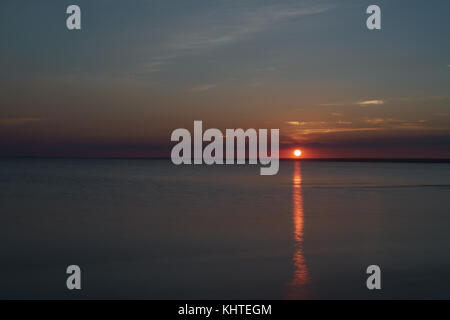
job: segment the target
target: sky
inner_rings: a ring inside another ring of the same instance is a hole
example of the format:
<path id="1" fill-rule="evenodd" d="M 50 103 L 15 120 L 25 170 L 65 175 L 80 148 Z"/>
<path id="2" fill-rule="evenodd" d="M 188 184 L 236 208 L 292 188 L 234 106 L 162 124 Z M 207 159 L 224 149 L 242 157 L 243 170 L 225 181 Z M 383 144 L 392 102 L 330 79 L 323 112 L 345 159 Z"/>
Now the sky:
<path id="1" fill-rule="evenodd" d="M 149 0 L 117 1 L 113 0 L 41 1 L 5 0 L 0 3 L 0 156 L 129 157 L 162 157 L 170 155 L 172 131 L 179 127 L 193 130 L 193 120 L 202 120 L 204 128 L 280 128 L 281 157 L 289 156 L 294 148 L 301 148 L 305 157 L 313 158 L 362 157 L 385 158 L 450 158 L 450 2 L 446 0 L 418 1 L 414 0 L 378 1 L 351 0 L 277 1 L 259 0 L 221 1 Z M 382 30 L 367 30 L 365 9 L 372 4 L 381 6 Z M 71 31 L 66 28 L 66 8 L 72 4 L 80 5 L 82 30 Z"/>

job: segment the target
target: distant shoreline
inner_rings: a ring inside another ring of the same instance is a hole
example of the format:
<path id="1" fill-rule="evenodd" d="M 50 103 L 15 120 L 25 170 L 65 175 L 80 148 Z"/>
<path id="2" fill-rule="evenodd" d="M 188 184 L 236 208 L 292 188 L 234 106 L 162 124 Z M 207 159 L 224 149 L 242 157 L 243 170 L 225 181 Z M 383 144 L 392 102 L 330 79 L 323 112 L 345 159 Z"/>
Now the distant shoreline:
<path id="1" fill-rule="evenodd" d="M 304 158 L 300 159 L 284 158 L 280 158 L 280 161 L 285 161 L 292 162 L 296 161 L 305 162 L 353 162 L 396 163 L 450 163 L 450 159 L 444 158 Z M 53 156 L 0 156 L 0 160 L 23 159 L 37 159 L 72 160 L 70 159 L 79 160 L 148 160 L 166 160 L 171 161 L 170 157 L 75 157 Z"/>

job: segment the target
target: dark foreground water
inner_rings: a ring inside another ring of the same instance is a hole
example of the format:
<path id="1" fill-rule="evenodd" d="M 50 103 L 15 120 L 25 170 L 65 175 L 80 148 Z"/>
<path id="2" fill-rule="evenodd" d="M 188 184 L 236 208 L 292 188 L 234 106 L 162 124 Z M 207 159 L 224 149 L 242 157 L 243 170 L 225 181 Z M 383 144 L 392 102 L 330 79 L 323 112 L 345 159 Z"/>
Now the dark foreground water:
<path id="1" fill-rule="evenodd" d="M 259 176 L 258 166 L 174 166 L 167 160 L 90 160 L 10 159 L 0 161 L 0 298 L 178 298 L 183 299 L 206 298 L 276 298 L 450 298 L 450 164 L 294 162 L 282 162 L 278 176 Z M 66 290 L 66 267 L 73 263 L 82 268 L 82 290 L 77 292 Z M 382 290 L 374 292 L 366 288 L 366 267 L 373 263 L 382 268 Z"/>

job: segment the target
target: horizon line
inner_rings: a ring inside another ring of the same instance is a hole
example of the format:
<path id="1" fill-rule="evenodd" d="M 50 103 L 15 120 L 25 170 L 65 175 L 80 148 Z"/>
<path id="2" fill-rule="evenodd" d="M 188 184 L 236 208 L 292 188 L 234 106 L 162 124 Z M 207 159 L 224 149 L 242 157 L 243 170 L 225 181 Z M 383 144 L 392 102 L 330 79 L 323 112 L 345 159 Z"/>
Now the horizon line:
<path id="1" fill-rule="evenodd" d="M 281 158 L 280 156 L 279 161 L 312 161 L 323 162 L 327 161 L 332 162 L 383 162 L 426 163 L 450 163 L 450 158 L 382 158 L 360 157 L 355 158 L 345 157 L 333 157 L 311 158 Z M 135 156 L 137 157 L 123 156 L 83 156 L 25 156 L 0 156 L 0 160 L 7 159 L 67 159 L 103 160 L 171 160 L 170 157 L 144 157 Z"/>

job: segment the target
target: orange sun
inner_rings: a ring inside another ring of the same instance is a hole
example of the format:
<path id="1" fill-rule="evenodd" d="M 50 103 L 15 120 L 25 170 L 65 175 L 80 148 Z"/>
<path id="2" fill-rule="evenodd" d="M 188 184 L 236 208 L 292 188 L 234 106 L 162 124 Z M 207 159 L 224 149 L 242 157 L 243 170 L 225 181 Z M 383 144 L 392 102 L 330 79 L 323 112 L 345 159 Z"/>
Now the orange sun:
<path id="1" fill-rule="evenodd" d="M 295 149 L 293 153 L 295 157 L 300 157 L 302 155 L 302 151 L 299 149 Z"/>

